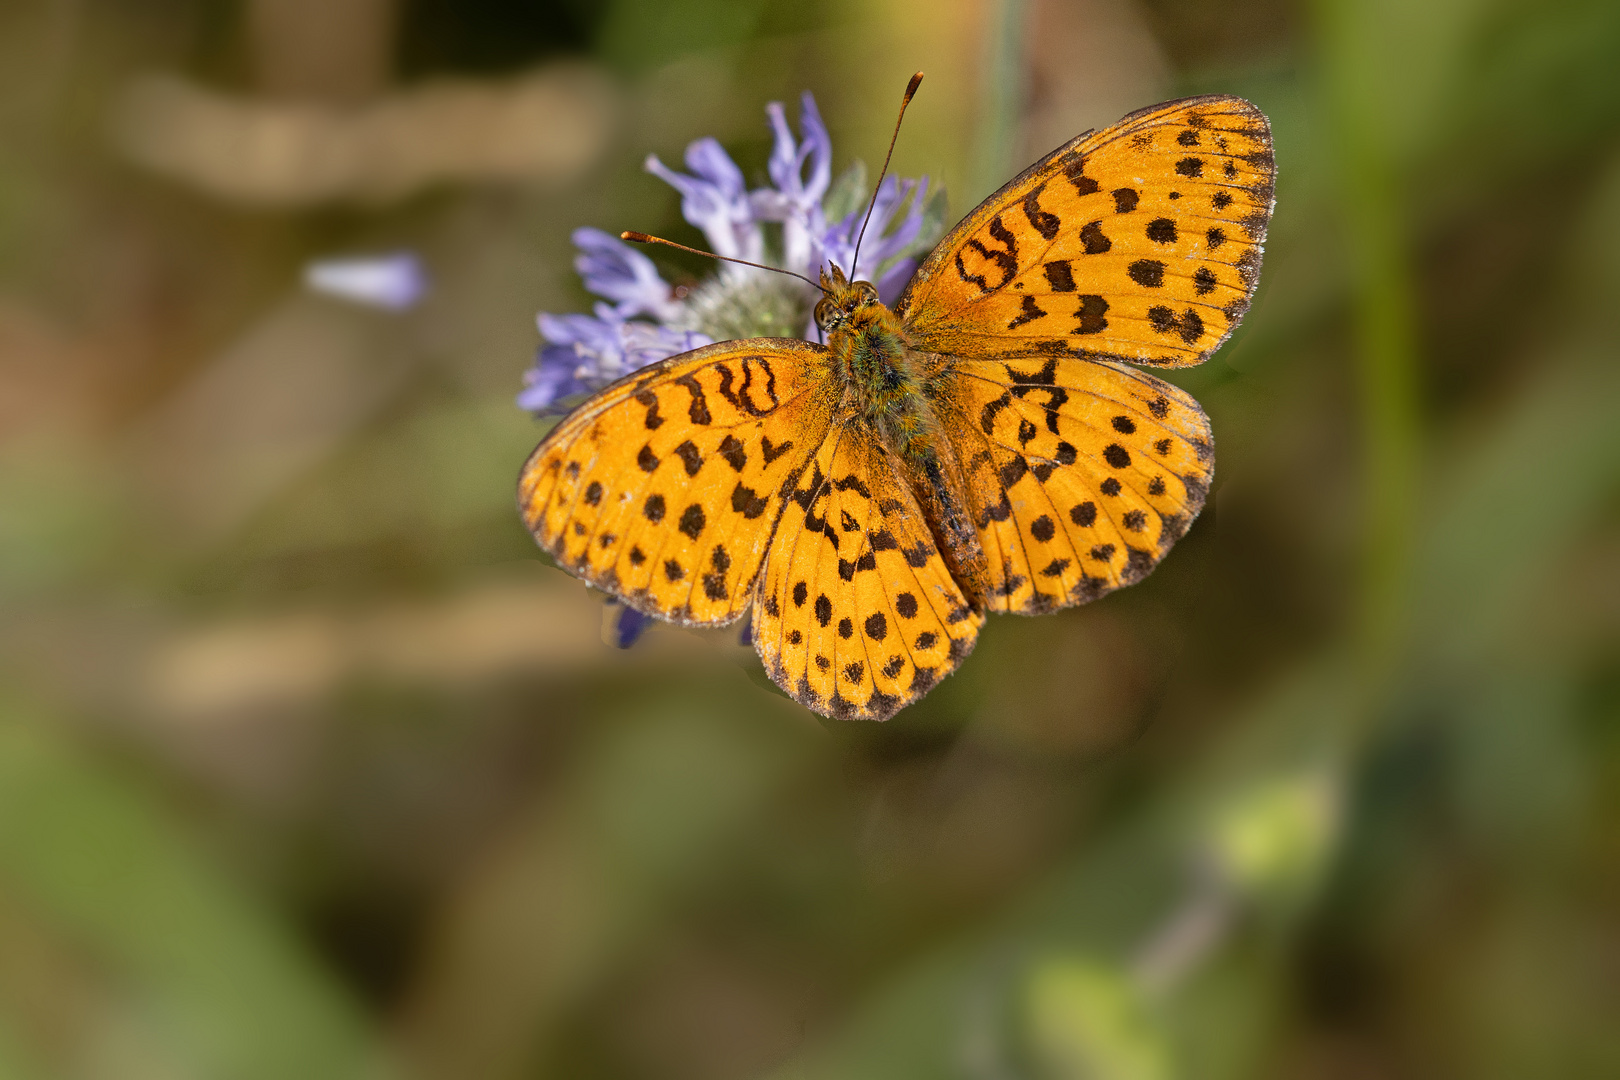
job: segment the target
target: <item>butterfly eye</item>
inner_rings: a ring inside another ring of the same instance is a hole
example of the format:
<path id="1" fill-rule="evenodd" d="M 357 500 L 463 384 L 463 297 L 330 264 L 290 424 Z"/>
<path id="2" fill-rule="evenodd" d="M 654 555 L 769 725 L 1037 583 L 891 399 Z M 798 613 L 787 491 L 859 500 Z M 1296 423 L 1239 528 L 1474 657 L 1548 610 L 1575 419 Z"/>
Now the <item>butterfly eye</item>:
<path id="1" fill-rule="evenodd" d="M 863 281 L 857 283 L 860 293 L 862 303 L 875 303 L 879 301 L 879 297 L 875 286 L 868 282 Z"/>
<path id="2" fill-rule="evenodd" d="M 814 310 L 814 319 L 818 327 L 825 330 L 832 313 L 831 303 L 825 298 L 818 302 Z"/>

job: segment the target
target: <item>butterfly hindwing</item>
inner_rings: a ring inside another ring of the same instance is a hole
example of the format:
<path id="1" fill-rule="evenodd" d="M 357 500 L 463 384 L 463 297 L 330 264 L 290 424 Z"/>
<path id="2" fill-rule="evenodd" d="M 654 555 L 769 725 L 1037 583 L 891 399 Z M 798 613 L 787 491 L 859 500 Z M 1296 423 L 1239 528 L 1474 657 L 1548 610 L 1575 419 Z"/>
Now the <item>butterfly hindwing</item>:
<path id="1" fill-rule="evenodd" d="M 843 417 L 797 484 L 782 514 L 759 585 L 752 628 L 758 652 L 772 678 L 805 706 L 836 718 L 882 720 L 916 699 L 952 670 L 972 648 L 984 615 L 971 607 L 941 556 L 917 502 L 901 476 L 901 467 L 859 418 Z"/>
<path id="2" fill-rule="evenodd" d="M 948 404 L 951 428 L 960 433 L 970 506 L 989 568 L 986 610 L 1033 614 L 1091 600 L 1145 577 L 1201 510 L 1213 470 L 1210 423 L 1187 393 L 1151 375 L 1109 362 L 1052 357 L 1041 360 L 959 362 Z"/>
<path id="3" fill-rule="evenodd" d="M 746 339 L 710 345 L 643 369 L 613 385 L 564 418 L 531 455 L 519 480 L 519 510 L 538 541 L 562 566 L 640 610 L 689 625 L 717 625 L 733 621 L 745 608 L 784 498 L 783 487 L 824 441 L 830 420 L 825 349 L 791 339 Z"/>
<path id="4" fill-rule="evenodd" d="M 1254 105 L 1235 97 L 1212 95 L 1171 102 L 1134 113 L 1101 133 L 1083 135 L 1050 154 L 991 196 L 946 236 L 919 268 L 895 309 L 924 349 L 958 355 L 997 357 L 1052 355 L 1086 356 L 1164 366 L 1199 364 L 1222 343 L 1247 309 L 1257 281 L 1263 242 L 1273 203 L 1274 163 L 1268 121 Z"/>

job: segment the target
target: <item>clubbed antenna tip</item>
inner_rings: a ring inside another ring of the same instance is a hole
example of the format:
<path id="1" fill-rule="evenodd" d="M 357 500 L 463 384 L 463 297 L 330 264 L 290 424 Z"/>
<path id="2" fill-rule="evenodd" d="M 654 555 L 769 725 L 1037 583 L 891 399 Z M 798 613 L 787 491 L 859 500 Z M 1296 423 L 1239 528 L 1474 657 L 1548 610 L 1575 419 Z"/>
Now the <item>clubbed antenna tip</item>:
<path id="1" fill-rule="evenodd" d="M 924 72 L 918 71 L 910 79 L 904 93 L 899 113 L 886 156 L 871 198 L 857 241 L 849 270 L 850 277 L 853 278 L 860 248 L 868 224 L 874 208 L 878 191 L 885 176 L 905 113 L 924 76 Z"/>

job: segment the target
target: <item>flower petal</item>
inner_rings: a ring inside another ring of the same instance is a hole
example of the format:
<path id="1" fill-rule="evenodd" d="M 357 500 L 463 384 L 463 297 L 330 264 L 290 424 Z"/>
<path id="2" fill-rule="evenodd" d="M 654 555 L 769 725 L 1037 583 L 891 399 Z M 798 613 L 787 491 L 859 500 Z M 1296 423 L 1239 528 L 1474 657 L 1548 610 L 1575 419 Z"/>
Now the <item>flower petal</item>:
<path id="1" fill-rule="evenodd" d="M 407 251 L 379 257 L 341 258 L 314 261 L 306 266 L 304 276 L 306 287 L 316 292 L 394 311 L 402 311 L 413 307 L 428 290 L 427 278 L 419 258 Z"/>

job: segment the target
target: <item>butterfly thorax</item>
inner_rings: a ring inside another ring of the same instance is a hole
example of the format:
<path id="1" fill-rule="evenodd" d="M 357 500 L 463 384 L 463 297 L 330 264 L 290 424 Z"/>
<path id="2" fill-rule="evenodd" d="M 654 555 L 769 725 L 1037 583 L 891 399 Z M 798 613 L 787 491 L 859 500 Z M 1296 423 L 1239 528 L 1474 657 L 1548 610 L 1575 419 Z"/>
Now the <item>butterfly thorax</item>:
<path id="1" fill-rule="evenodd" d="M 816 307 L 816 320 L 827 335 L 826 344 L 832 358 L 832 372 L 842 385 L 845 408 L 862 417 L 881 434 L 893 434 L 898 441 L 889 440 L 892 449 L 908 457 L 913 442 L 930 420 L 924 397 L 924 373 L 914 361 L 909 340 L 898 317 L 878 297 L 875 287 L 864 281 L 849 282 L 836 266 L 821 278 L 827 295 Z"/>
<path id="2" fill-rule="evenodd" d="M 935 539 L 970 601 L 978 603 L 985 578 L 985 556 L 970 520 L 962 469 L 934 407 L 932 388 L 940 383 L 946 360 L 942 356 L 914 348 L 899 317 L 879 300 L 876 290 L 869 282 L 847 282 L 835 266 L 831 276 L 822 275 L 828 294 L 817 307 L 816 318 L 826 333 L 834 376 L 842 381 L 844 414 L 868 427 L 875 439 L 901 460 Z"/>

